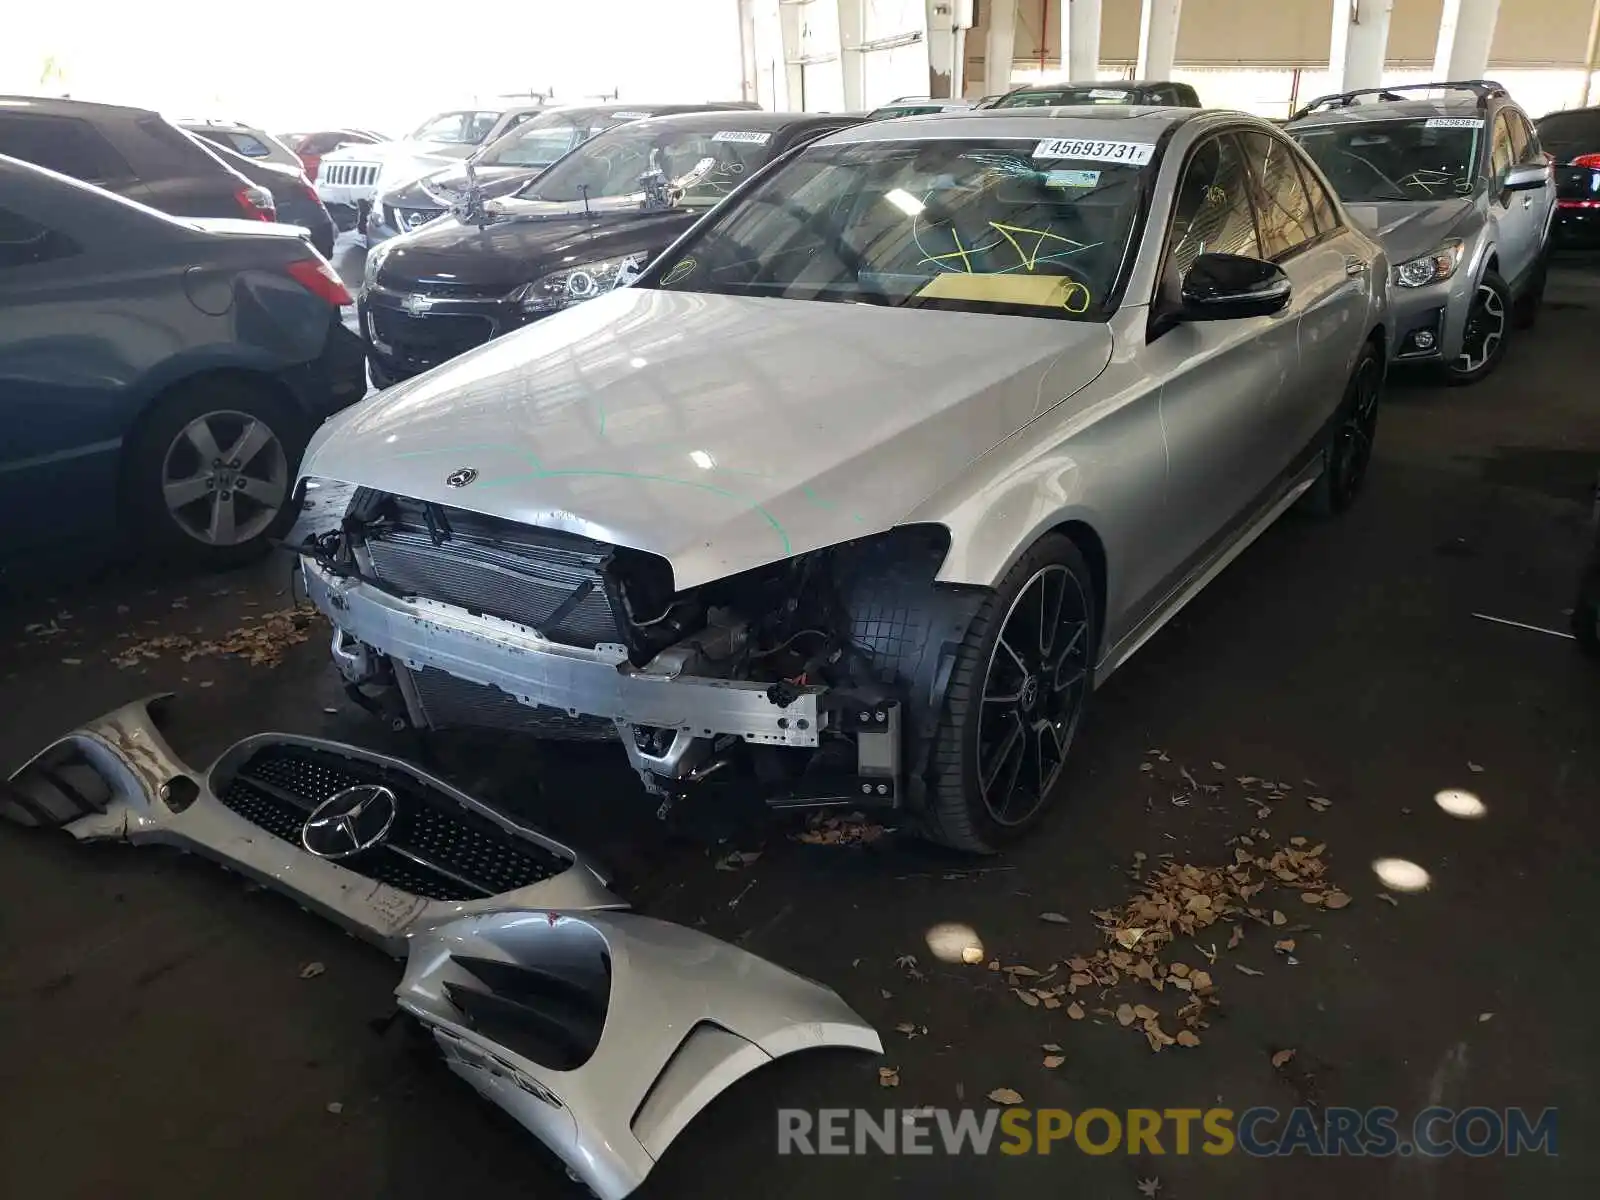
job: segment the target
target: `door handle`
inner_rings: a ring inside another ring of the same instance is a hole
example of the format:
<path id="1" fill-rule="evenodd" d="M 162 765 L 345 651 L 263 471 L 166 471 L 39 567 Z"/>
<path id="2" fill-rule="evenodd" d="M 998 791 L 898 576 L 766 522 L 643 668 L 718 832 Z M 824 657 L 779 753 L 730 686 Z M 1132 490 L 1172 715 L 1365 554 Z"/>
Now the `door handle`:
<path id="1" fill-rule="evenodd" d="M 1347 276 L 1358 276 L 1366 273 L 1370 265 L 1366 260 L 1354 255 L 1347 255 L 1345 259 L 1345 269 Z"/>

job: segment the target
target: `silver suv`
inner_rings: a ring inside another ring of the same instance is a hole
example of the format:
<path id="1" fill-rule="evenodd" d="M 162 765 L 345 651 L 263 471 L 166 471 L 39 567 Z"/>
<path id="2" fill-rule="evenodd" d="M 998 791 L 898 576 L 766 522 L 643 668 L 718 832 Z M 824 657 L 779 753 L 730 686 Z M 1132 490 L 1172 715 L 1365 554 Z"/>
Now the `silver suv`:
<path id="1" fill-rule="evenodd" d="M 1503 358 L 1512 327 L 1532 324 L 1544 289 L 1556 189 L 1552 171 L 1531 122 L 1496 82 L 1474 80 L 1354 91 L 1319 98 L 1298 111 L 1286 128 L 1323 170 L 1352 216 L 1378 233 L 1392 263 L 1392 301 L 1396 335 L 1389 344 L 1392 359 L 1441 363 L 1450 383 L 1474 383 L 1491 373 Z"/>

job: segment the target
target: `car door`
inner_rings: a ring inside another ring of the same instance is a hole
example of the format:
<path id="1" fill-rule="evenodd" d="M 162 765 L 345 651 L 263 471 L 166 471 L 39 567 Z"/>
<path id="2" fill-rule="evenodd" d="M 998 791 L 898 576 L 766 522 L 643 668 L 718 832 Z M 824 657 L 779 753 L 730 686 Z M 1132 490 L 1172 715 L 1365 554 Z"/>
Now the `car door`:
<path id="1" fill-rule="evenodd" d="M 1288 390 L 1298 378 L 1297 309 L 1293 306 L 1270 316 L 1234 320 L 1153 325 L 1144 356 L 1154 382 L 1160 383 L 1159 404 L 1168 462 L 1165 535 L 1150 547 L 1148 602 L 1157 603 L 1194 568 L 1224 544 L 1281 471 L 1277 435 Z M 1184 276 L 1200 253 L 1214 252 L 1263 257 L 1250 191 L 1255 183 L 1235 134 L 1222 132 L 1198 142 L 1185 163 L 1170 218 L 1159 285 L 1161 304 L 1174 302 Z"/>
<path id="2" fill-rule="evenodd" d="M 1508 192 L 1503 185 L 1508 173 L 1518 163 L 1508 111 L 1503 109 L 1495 117 L 1491 139 L 1491 176 L 1489 182 L 1490 202 L 1498 233 L 1496 244 L 1500 275 L 1512 284 L 1521 280 L 1532 263 L 1543 227 L 1538 225 L 1530 192 Z"/>
<path id="3" fill-rule="evenodd" d="M 103 438 L 84 418 L 85 400 L 92 407 L 97 398 L 80 387 L 86 373 L 72 369 L 86 358 L 70 300 L 71 287 L 61 288 L 56 282 L 62 262 L 81 254 L 81 247 L 68 235 L 13 207 L 11 201 L 0 201 L 0 431 L 0 554 L 8 554 L 110 525 L 114 510 L 111 489 L 115 476 L 116 440 Z"/>
<path id="4" fill-rule="evenodd" d="M 1540 188 L 1523 191 L 1516 202 L 1531 214 L 1531 233 L 1533 238 L 1528 264 L 1529 270 L 1536 265 L 1544 251 L 1555 206 L 1556 188 L 1553 171 L 1551 182 Z M 1504 110 L 1510 132 L 1515 163 L 1519 167 L 1543 167 L 1549 162 L 1536 131 L 1523 114 L 1515 110 Z"/>
<path id="5" fill-rule="evenodd" d="M 1253 195 L 1264 256 L 1284 269 L 1294 290 L 1290 308 L 1297 318 L 1298 375 L 1272 413 L 1271 453 L 1280 470 L 1292 470 L 1305 462 L 1318 446 L 1323 430 L 1341 403 L 1357 351 L 1365 338 L 1370 247 L 1345 227 L 1313 166 L 1289 138 L 1252 130 L 1241 136 L 1256 183 Z"/>

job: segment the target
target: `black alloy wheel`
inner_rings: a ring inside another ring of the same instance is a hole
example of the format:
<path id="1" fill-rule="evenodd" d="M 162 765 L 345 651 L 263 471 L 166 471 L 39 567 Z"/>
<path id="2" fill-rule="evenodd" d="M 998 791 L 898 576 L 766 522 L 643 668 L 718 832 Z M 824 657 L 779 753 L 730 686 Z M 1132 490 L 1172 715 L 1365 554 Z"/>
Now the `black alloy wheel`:
<path id="1" fill-rule="evenodd" d="M 1330 448 L 1328 467 L 1332 511 L 1342 512 L 1353 504 L 1365 480 L 1370 465 L 1376 433 L 1379 403 L 1383 382 L 1383 369 L 1375 353 L 1363 356 L 1349 385 L 1347 406 Z"/>
<path id="2" fill-rule="evenodd" d="M 1512 302 L 1509 287 L 1496 273 L 1488 271 L 1476 287 L 1468 313 L 1460 351 L 1454 361 L 1446 369 L 1447 381 L 1454 385 L 1475 383 L 1493 372 L 1503 358 L 1510 335 Z"/>

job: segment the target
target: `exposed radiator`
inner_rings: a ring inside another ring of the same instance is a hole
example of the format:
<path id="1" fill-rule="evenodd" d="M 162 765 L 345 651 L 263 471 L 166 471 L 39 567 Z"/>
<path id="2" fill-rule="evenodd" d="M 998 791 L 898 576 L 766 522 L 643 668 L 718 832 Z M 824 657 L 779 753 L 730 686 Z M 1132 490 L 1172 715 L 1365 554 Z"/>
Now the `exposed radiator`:
<path id="1" fill-rule="evenodd" d="M 593 741 L 613 740 L 617 736 L 615 726 L 609 719 L 586 716 L 572 717 L 560 709 L 524 705 L 501 690 L 460 679 L 438 669 L 426 668 L 408 674 L 428 725 L 433 728 L 465 727 L 498 729 L 554 739 Z M 406 668 L 397 664 L 395 670 L 402 673 Z"/>

